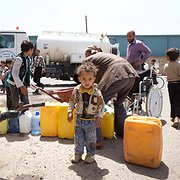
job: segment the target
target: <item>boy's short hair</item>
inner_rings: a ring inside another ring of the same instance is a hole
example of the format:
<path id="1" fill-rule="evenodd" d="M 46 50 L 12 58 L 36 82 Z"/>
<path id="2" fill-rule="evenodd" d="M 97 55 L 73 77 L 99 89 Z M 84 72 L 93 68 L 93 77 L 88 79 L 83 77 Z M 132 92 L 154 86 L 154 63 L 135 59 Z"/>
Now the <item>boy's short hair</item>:
<path id="1" fill-rule="evenodd" d="M 22 52 L 26 52 L 30 50 L 30 49 L 34 49 L 34 46 L 32 42 L 28 40 L 24 40 L 21 44 L 21 50 Z"/>
<path id="2" fill-rule="evenodd" d="M 14 61 L 10 58 L 6 59 L 6 64 L 10 64 Z"/>
<path id="3" fill-rule="evenodd" d="M 87 47 L 85 51 L 86 52 L 93 53 L 91 54 L 96 54 L 98 52 L 102 52 L 102 49 L 98 47 L 95 45 L 91 45 Z"/>
<path id="4" fill-rule="evenodd" d="M 35 52 L 39 52 L 40 54 L 40 50 L 36 48 L 37 49 L 34 49 Z"/>
<path id="5" fill-rule="evenodd" d="M 170 59 L 171 60 L 175 61 L 176 60 L 178 59 L 179 55 L 179 50 L 176 48 L 169 48 L 171 49 L 167 49 L 166 54 Z"/>
<path id="6" fill-rule="evenodd" d="M 154 59 L 150 60 L 155 63 L 157 61 Z"/>
<path id="7" fill-rule="evenodd" d="M 6 64 L 6 62 L 7 61 L 3 60 L 1 61 L 1 65 L 2 63 Z"/>
<path id="8" fill-rule="evenodd" d="M 82 63 L 80 66 L 79 66 L 77 70 L 77 74 L 80 76 L 81 72 L 85 72 L 83 71 L 88 72 L 92 72 L 94 75 L 96 77 L 98 69 L 97 68 L 93 63 L 87 62 Z"/>

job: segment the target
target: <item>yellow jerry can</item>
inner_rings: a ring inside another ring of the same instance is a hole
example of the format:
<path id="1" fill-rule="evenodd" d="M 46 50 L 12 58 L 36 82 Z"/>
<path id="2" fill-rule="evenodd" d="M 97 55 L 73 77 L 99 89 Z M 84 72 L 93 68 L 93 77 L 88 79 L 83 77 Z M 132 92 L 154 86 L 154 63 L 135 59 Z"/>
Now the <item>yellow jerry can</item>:
<path id="1" fill-rule="evenodd" d="M 105 112 L 103 117 L 101 127 L 102 133 L 104 138 L 111 139 L 113 138 L 114 134 L 114 113 Z"/>
<path id="2" fill-rule="evenodd" d="M 40 108 L 40 131 L 42 136 L 57 136 L 58 133 L 57 132 L 58 121 L 60 118 L 60 103 L 46 103 L 45 106 L 41 107 Z"/>
<path id="3" fill-rule="evenodd" d="M 0 134 L 2 135 L 7 133 L 8 129 L 8 120 L 7 119 L 0 122 Z M 6 109 L 4 108 L 0 108 L 0 113 L 2 113 L 6 111 Z"/>
<path id="4" fill-rule="evenodd" d="M 162 124 L 160 120 L 160 119 L 154 117 L 136 116 L 130 116 L 125 120 L 124 129 L 124 157 L 127 162 L 136 164 L 152 168 L 158 168 L 160 164 L 162 156 Z"/>
<path id="5" fill-rule="evenodd" d="M 61 103 L 59 112 L 60 114 L 58 121 L 58 136 L 59 138 L 74 139 L 75 123 L 75 111 L 74 109 L 73 115 L 73 119 L 71 123 L 68 122 L 68 103 L 64 102 L 62 103 Z"/>

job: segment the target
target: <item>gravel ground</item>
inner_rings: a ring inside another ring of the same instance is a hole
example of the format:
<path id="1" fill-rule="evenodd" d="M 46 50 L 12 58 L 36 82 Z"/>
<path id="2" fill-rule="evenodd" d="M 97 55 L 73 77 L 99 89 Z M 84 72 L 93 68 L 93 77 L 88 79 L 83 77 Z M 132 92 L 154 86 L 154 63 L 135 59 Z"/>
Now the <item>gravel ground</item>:
<path id="1" fill-rule="evenodd" d="M 68 180 L 74 179 L 76 180 L 80 179 L 85 180 L 96 180 L 105 179 L 109 180 L 122 179 L 136 179 L 140 180 L 149 179 L 170 179 L 175 180 L 180 179 L 180 155 L 179 151 L 180 143 L 180 131 L 171 127 L 171 123 L 169 119 L 169 101 L 166 87 L 162 89 L 163 95 L 163 110 L 162 114 L 163 130 L 163 154 L 161 163 L 158 169 L 153 169 L 132 164 L 125 162 L 123 154 L 123 139 L 114 137 L 112 140 L 104 140 L 104 147 L 102 150 L 98 150 L 95 157 L 96 161 L 92 164 L 88 165 L 83 163 L 83 161 L 77 164 L 72 164 L 69 159 L 73 153 L 74 143 L 73 145 L 73 140 L 61 139 L 57 137 L 49 137 L 33 136 L 30 134 L 12 134 L 0 135 L 0 154 L 1 152 L 0 161 L 0 179 L 5 180 L 22 180 L 20 179 L 29 180 L 59 180 L 63 179 Z M 35 96 L 32 93 L 32 89 L 29 89 L 29 96 L 30 102 L 39 102 L 46 101 L 44 102 L 55 101 L 53 99 L 45 94 Z M 6 100 L 4 95 L 0 94 L 0 107 L 4 107 Z M 33 112 L 38 109 L 35 108 L 30 110 Z"/>

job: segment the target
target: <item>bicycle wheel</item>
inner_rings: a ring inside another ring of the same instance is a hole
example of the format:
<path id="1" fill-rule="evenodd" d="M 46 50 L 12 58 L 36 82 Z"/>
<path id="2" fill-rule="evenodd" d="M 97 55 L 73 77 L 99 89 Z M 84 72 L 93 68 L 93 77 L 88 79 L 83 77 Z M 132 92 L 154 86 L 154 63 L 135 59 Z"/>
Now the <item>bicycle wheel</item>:
<path id="1" fill-rule="evenodd" d="M 163 101 L 162 94 L 160 90 L 157 86 L 152 86 L 150 89 L 149 93 L 147 97 L 146 106 L 146 112 L 148 116 L 156 117 L 160 117 L 162 110 Z"/>
<path id="2" fill-rule="evenodd" d="M 164 79 L 163 78 L 159 76 L 158 78 L 157 76 L 157 82 L 158 82 L 157 86 L 159 89 L 163 88 L 163 87 L 165 83 Z"/>

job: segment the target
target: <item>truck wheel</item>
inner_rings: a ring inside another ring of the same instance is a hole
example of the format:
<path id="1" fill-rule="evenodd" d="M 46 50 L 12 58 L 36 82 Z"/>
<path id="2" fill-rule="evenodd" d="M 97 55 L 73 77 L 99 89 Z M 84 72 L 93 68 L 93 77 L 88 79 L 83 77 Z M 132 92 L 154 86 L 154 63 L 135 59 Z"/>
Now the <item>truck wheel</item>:
<path id="1" fill-rule="evenodd" d="M 65 74 L 63 75 L 62 75 L 60 79 L 63 80 L 70 80 L 70 75 L 66 74 Z"/>
<path id="2" fill-rule="evenodd" d="M 50 76 L 50 74 L 48 73 L 46 73 L 46 77 L 49 78 Z"/>
<path id="3" fill-rule="evenodd" d="M 73 79 L 77 84 L 81 84 L 80 83 L 78 79 L 78 74 L 75 73 Z"/>

